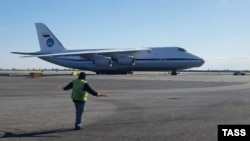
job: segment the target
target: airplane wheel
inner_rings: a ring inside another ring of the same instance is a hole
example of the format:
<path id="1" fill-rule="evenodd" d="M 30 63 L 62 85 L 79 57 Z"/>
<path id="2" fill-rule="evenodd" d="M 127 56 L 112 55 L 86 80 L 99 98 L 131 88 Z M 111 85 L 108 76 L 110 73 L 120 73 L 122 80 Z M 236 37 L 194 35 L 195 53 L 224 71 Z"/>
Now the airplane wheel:
<path id="1" fill-rule="evenodd" d="M 172 71 L 171 74 L 172 75 L 177 75 L 177 72 L 176 71 Z"/>

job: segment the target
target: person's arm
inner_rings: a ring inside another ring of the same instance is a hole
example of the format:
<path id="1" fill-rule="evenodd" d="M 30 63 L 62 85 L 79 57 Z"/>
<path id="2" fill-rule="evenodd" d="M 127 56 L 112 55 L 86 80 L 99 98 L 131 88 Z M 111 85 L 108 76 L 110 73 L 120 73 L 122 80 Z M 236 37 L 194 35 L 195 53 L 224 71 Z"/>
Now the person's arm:
<path id="1" fill-rule="evenodd" d="M 99 97 L 107 97 L 107 95 L 101 94 L 92 89 L 88 83 L 85 83 L 84 88 L 83 89 L 94 96 Z"/>
<path id="2" fill-rule="evenodd" d="M 94 96 L 98 96 L 98 92 L 97 92 L 90 87 L 88 83 L 85 83 L 83 89 Z"/>
<path id="3" fill-rule="evenodd" d="M 70 83 L 61 89 L 65 90 L 68 90 L 73 88 L 73 82 L 70 82 Z"/>

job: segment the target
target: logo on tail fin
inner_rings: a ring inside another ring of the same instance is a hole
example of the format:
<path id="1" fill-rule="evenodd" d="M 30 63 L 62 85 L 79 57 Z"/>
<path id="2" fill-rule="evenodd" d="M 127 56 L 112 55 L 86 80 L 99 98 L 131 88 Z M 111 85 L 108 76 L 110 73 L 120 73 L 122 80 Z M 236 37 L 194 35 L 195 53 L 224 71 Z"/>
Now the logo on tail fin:
<path id="1" fill-rule="evenodd" d="M 48 47 L 52 47 L 54 44 L 54 40 L 51 38 L 47 39 L 47 43 L 46 41 Z"/>

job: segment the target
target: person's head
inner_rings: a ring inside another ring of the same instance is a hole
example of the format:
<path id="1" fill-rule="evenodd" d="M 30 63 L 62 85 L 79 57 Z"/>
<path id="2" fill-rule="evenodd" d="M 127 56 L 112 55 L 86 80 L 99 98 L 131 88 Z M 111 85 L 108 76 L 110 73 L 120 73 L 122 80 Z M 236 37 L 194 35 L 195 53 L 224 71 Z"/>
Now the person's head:
<path id="1" fill-rule="evenodd" d="M 81 72 L 78 77 L 78 79 L 84 79 L 85 81 L 86 76 L 85 72 Z"/>

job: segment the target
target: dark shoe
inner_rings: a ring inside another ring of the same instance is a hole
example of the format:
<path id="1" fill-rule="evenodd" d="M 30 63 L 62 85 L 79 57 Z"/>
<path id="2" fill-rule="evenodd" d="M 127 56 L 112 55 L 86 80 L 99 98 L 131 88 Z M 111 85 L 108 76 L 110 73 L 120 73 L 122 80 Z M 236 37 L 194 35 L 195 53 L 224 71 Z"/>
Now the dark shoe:
<path id="1" fill-rule="evenodd" d="M 79 126 L 75 126 L 74 130 L 81 130 L 81 127 Z"/>

